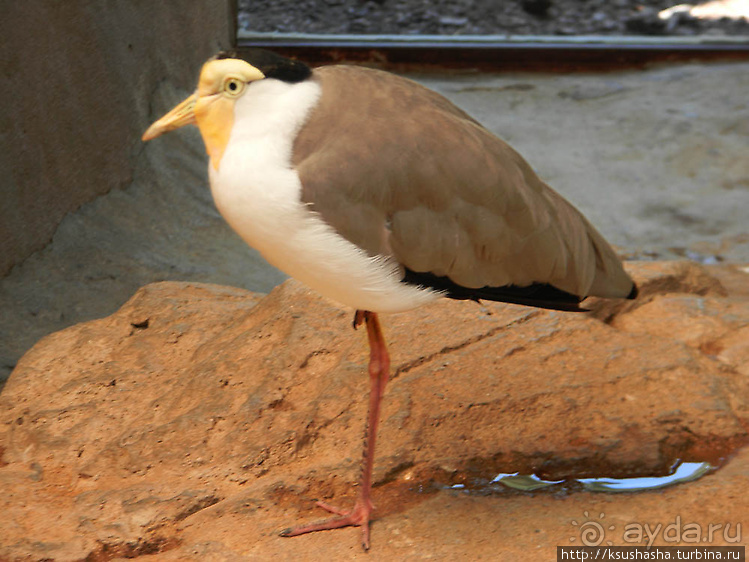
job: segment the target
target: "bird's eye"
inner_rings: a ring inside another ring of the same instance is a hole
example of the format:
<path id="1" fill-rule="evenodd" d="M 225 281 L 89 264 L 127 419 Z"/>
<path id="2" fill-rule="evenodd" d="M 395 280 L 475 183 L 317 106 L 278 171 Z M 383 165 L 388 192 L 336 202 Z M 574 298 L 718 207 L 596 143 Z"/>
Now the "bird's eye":
<path id="1" fill-rule="evenodd" d="M 224 88 L 224 92 L 230 96 L 238 96 L 243 90 L 246 84 L 241 80 L 234 77 L 230 77 L 225 80 L 223 90 Z"/>

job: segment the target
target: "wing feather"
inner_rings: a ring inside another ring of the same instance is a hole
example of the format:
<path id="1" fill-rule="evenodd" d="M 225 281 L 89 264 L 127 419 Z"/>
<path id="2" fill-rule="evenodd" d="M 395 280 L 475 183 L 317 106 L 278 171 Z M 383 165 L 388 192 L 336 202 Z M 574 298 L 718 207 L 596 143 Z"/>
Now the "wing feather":
<path id="1" fill-rule="evenodd" d="M 544 285 L 581 298 L 590 295 L 627 297 L 634 285 L 608 243 L 573 206 L 540 180 L 518 153 L 442 96 L 411 81 L 391 74 L 358 67 L 333 66 L 316 69 L 313 76 L 322 83 L 323 96 L 294 143 L 293 162 L 303 184 L 302 199 L 341 235 L 370 254 L 391 256 L 411 273 L 443 277 L 463 289 L 479 289 Z"/>

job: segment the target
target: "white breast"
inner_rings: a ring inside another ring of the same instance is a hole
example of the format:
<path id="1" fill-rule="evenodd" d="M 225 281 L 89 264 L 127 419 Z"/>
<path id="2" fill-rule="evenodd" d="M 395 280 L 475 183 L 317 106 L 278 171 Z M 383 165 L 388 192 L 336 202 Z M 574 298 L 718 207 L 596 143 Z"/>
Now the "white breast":
<path id="1" fill-rule="evenodd" d="M 290 84 L 271 79 L 264 79 L 250 85 L 247 92 L 236 103 L 233 131 L 218 170 L 209 167 L 211 190 L 218 209 L 234 230 L 250 245 L 258 250 L 269 263 L 324 295 L 352 308 L 380 312 L 397 312 L 417 307 L 438 297 L 439 293 L 402 284 L 400 265 L 384 257 L 370 257 L 362 250 L 346 240 L 300 201 L 301 187 L 299 176 L 290 164 L 293 140 L 310 110 L 315 106 L 321 93 L 319 83 L 312 81 Z"/>

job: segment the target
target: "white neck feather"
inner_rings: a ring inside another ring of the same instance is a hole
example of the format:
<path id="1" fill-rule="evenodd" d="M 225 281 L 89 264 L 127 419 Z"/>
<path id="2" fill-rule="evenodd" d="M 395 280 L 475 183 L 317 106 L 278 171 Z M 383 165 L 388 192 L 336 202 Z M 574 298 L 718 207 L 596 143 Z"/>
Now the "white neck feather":
<path id="1" fill-rule="evenodd" d="M 312 80 L 291 84 L 265 78 L 252 84 L 236 104 L 234 126 L 218 170 L 209 167 L 212 194 L 218 209 L 235 231 L 250 245 L 256 249 L 273 265 L 326 296 L 351 307 L 379 312 L 392 312 L 409 309 L 436 298 L 436 293 L 403 284 L 398 264 L 382 256 L 373 257 L 346 240 L 301 202 L 301 181 L 292 166 L 292 151 L 294 139 L 321 95 L 320 84 Z"/>
<path id="2" fill-rule="evenodd" d="M 287 164 L 290 160 L 293 141 L 311 109 L 316 105 L 321 93 L 320 85 L 315 81 L 309 80 L 293 84 L 273 79 L 263 79 L 250 84 L 245 94 L 235 104 L 235 121 L 230 142 L 259 144 L 267 146 L 270 142 L 276 149 L 283 149 L 283 153 L 272 154 Z M 260 155 L 264 160 L 269 154 Z"/>
<path id="3" fill-rule="evenodd" d="M 275 236 L 269 235 L 276 231 L 284 210 L 289 213 L 300 199 L 301 185 L 291 166 L 293 142 L 306 117 L 320 98 L 320 85 L 312 80 L 292 84 L 273 79 L 263 79 L 251 84 L 244 95 L 236 103 L 233 129 L 218 171 L 210 170 L 211 187 L 217 207 L 232 227 L 252 246 L 263 252 L 262 246 L 272 243 Z"/>

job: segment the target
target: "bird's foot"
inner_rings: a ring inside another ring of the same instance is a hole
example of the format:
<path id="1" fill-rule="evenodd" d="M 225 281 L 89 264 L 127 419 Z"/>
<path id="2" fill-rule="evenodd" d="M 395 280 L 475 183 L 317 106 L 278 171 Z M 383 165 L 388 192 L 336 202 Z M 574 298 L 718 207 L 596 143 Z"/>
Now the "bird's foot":
<path id="1" fill-rule="evenodd" d="M 280 536 L 287 537 L 291 537 L 317 531 L 335 529 L 350 526 L 358 526 L 362 527 L 362 545 L 364 550 L 368 550 L 370 545 L 369 532 L 369 524 L 372 507 L 370 502 L 359 499 L 351 510 L 343 510 L 323 502 L 317 502 L 317 506 L 329 512 L 338 515 L 336 517 L 309 524 L 300 525 L 288 528 L 280 532 Z"/>

